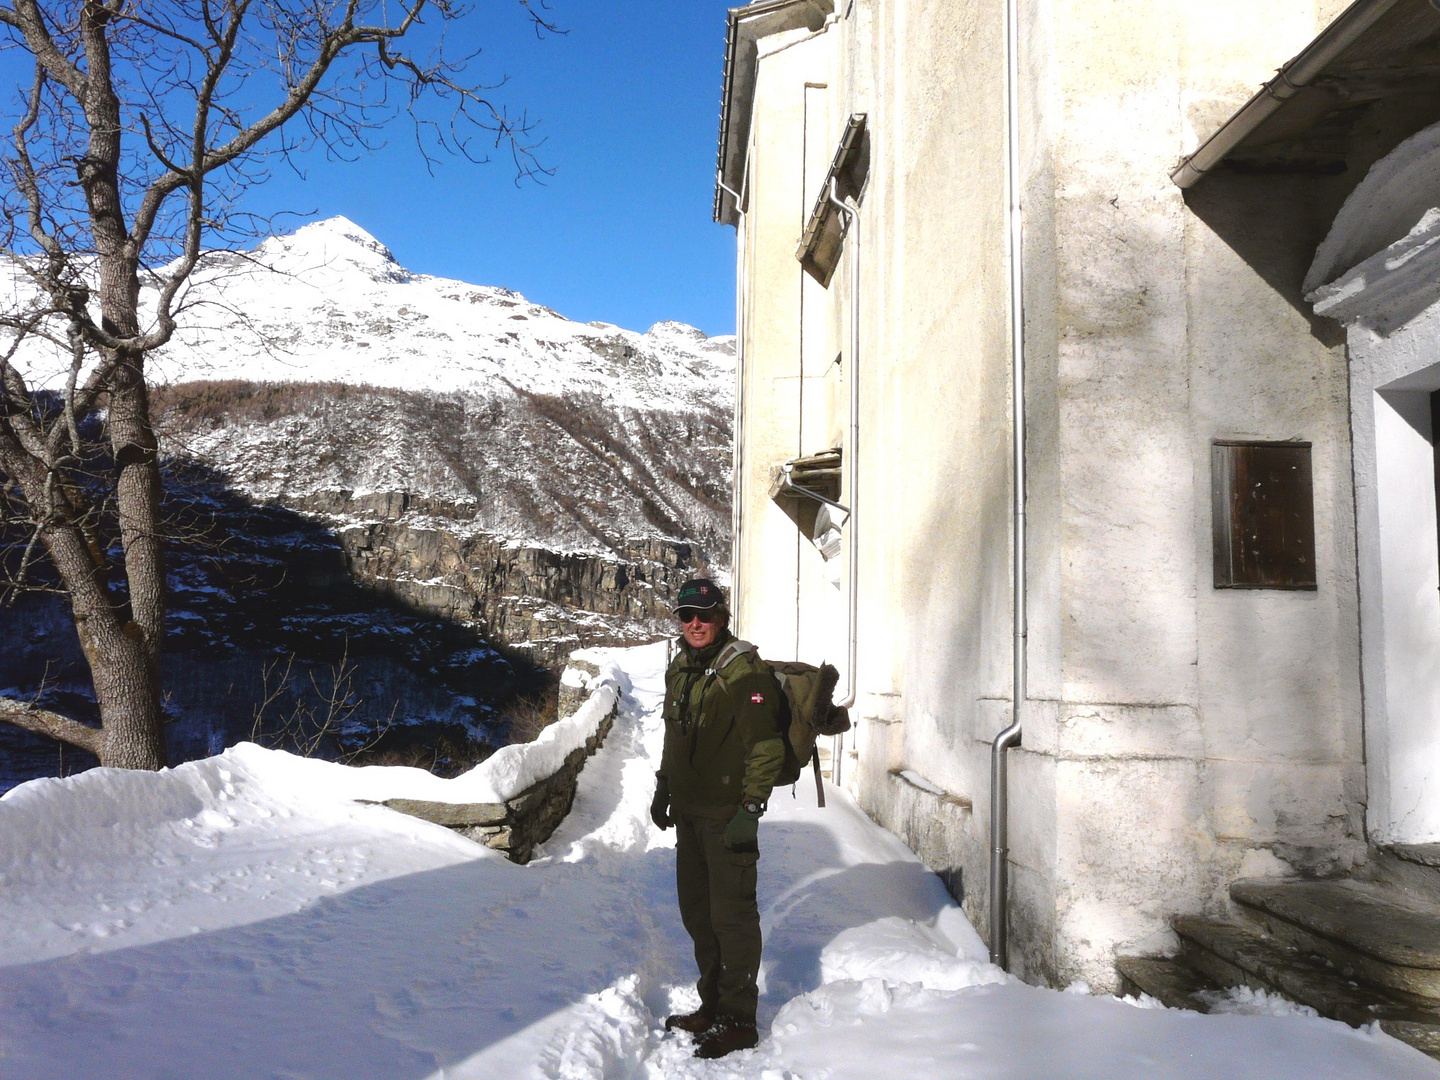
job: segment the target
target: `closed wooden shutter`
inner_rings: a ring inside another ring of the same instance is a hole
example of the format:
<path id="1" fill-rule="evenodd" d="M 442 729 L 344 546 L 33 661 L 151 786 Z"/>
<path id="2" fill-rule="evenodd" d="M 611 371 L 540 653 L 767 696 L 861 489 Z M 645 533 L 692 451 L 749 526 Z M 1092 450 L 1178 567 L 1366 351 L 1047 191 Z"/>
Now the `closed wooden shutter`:
<path id="1" fill-rule="evenodd" d="M 1316 584 L 1311 448 L 1310 443 L 1216 441 L 1212 447 L 1214 587 L 1313 590 Z"/>

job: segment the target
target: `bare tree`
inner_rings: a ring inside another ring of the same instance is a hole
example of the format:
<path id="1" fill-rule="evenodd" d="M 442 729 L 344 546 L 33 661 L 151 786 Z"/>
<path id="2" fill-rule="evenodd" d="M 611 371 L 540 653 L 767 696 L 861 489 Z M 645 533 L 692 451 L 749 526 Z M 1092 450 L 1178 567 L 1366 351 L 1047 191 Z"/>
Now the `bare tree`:
<path id="1" fill-rule="evenodd" d="M 451 152 L 478 161 L 495 149 L 510 155 L 519 176 L 538 171 L 524 115 L 513 120 L 486 95 L 493 88 L 464 81 L 467 61 L 448 52 L 444 31 L 469 11 L 449 0 L 0 0 L 0 47 L 22 55 L 31 74 L 4 162 L 13 186 L 3 192 L 0 275 L 0 528 L 22 529 L 0 589 L 7 596 L 36 584 L 37 564 L 46 563 L 41 584 L 66 594 L 93 681 L 101 728 L 21 702 L 0 698 L 0 719 L 90 750 L 106 765 L 154 769 L 166 764 L 159 670 L 166 607 L 161 475 L 147 392 L 146 357 L 169 341 L 184 318 L 184 286 L 199 266 L 264 228 L 241 210 L 241 196 L 280 162 L 298 166 L 307 151 L 350 157 L 371 149 L 385 125 L 407 114 L 424 153 Z M 518 0 L 538 32 L 553 30 L 543 0 Z"/>
<path id="2" fill-rule="evenodd" d="M 251 741 L 264 746 L 288 750 L 306 758 L 332 755 L 347 764 L 377 749 L 393 724 L 401 703 L 397 699 L 387 718 L 359 731 L 352 729 L 365 702 L 356 685 L 358 666 L 348 658 L 348 636 L 339 659 L 322 674 L 310 670 L 308 680 L 313 698 L 295 676 L 296 654 L 271 658 L 261 666 L 261 699 L 252 707 Z M 283 711 L 288 700 L 289 712 Z"/>

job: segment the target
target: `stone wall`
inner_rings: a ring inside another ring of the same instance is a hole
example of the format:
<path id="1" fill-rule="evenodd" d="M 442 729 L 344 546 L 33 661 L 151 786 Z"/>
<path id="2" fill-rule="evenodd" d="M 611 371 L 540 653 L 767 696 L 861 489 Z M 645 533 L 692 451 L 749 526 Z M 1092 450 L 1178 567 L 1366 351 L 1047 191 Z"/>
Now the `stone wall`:
<path id="1" fill-rule="evenodd" d="M 550 837 L 569 812 L 577 791 L 579 777 L 587 760 L 601 747 L 617 716 L 620 697 L 617 693 L 614 704 L 585 744 L 571 752 L 557 771 L 505 802 L 460 804 L 407 799 L 390 799 L 383 804 L 389 808 L 447 827 L 480 844 L 505 853 L 512 861 L 523 864 L 530 860 L 536 847 Z"/>
<path id="2" fill-rule="evenodd" d="M 892 768 L 882 777 L 867 777 L 867 782 L 856 785 L 860 805 L 873 819 L 881 820 L 945 883 L 948 890 L 963 907 L 971 922 L 978 926 L 985 915 L 983 889 L 971 889 L 972 880 L 982 871 L 986 838 L 975 828 L 973 808 L 970 798 L 940 789 L 913 770 Z M 862 768 L 872 769 L 884 760 L 877 753 L 861 763 Z"/>

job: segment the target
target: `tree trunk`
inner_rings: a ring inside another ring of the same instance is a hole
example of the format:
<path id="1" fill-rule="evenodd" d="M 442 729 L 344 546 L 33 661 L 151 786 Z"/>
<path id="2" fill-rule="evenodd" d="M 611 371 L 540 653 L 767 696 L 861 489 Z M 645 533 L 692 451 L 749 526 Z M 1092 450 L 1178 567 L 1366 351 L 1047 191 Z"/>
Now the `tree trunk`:
<path id="1" fill-rule="evenodd" d="M 63 497 L 50 498 L 45 465 L 25 451 L 10 429 L 0 424 L 0 467 L 20 484 L 30 505 L 41 515 L 49 511 L 55 519 L 39 534 L 69 597 L 80 645 L 89 665 L 103 726 L 100 732 L 15 702 L 0 709 L 0 718 L 96 752 L 104 765 L 157 770 L 167 765 L 158 663 L 163 603 L 150 603 L 150 618 L 157 623 L 157 633 L 148 636 L 130 612 L 129 604 L 117 604 L 108 584 L 104 552 L 73 519 Z M 163 583 L 163 569 L 154 528 L 144 528 L 137 552 L 148 563 L 141 580 Z M 138 501 L 152 509 L 158 505 L 158 484 L 150 497 Z M 159 514 L 142 520 L 156 522 Z"/>
<path id="2" fill-rule="evenodd" d="M 131 619 L 138 631 L 150 665 L 158 664 L 164 635 L 165 576 L 161 513 L 162 483 L 159 471 L 157 441 L 151 423 L 141 357 L 127 357 L 117 370 L 115 387 L 110 396 L 110 413 L 107 420 L 116 470 L 116 506 L 124 554 L 123 567 L 128 589 Z"/>
<path id="3" fill-rule="evenodd" d="M 117 639 L 94 651 L 86 650 L 101 718 L 103 733 L 99 754 L 102 766 L 155 770 L 165 767 L 168 760 L 160 701 L 158 669 L 150 660 L 138 630 L 133 622 L 125 625 Z"/>
<path id="4" fill-rule="evenodd" d="M 45 537 L 52 559 L 66 583 L 81 647 L 89 665 L 104 734 L 98 752 L 103 766 L 157 770 L 167 764 L 160 694 L 158 655 L 152 655 L 145 636 L 135 621 L 116 611 L 106 590 L 93 577 L 79 573 L 79 544 L 73 530 L 56 530 Z"/>
<path id="5" fill-rule="evenodd" d="M 160 696 L 159 662 L 164 630 L 164 564 L 160 517 L 161 481 L 144 377 L 144 352 L 120 351 L 109 395 L 108 428 L 115 470 L 115 495 L 129 604 L 112 618 L 101 618 L 88 627 L 73 585 L 70 590 L 82 644 L 90 665 L 104 732 L 101 761 L 106 766 L 161 769 L 167 761 Z M 82 101 L 89 131 L 86 155 L 77 166 L 77 176 L 86 198 L 96 253 L 102 326 L 117 337 L 133 339 L 139 335 L 139 252 L 128 233 L 119 186 L 123 127 L 120 103 L 114 87 L 108 34 L 114 12 L 94 0 L 85 0 L 81 7 L 80 30 L 84 45 L 88 78 Z"/>

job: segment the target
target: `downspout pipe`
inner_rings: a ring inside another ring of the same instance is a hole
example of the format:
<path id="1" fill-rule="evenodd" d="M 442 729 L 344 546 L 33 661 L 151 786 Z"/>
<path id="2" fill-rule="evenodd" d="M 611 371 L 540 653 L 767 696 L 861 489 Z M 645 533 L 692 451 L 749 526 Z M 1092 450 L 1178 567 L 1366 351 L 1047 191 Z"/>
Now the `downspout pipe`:
<path id="1" fill-rule="evenodd" d="M 836 181 L 832 175 L 827 199 L 846 219 L 846 236 L 850 243 L 850 290 L 848 374 L 849 390 L 849 419 L 848 442 L 844 455 L 847 470 L 848 502 L 847 538 L 848 578 L 847 644 L 848 650 L 847 689 L 834 704 L 847 708 L 855 704 L 858 688 L 858 604 L 859 466 L 861 251 L 861 217 L 857 203 L 843 201 L 838 197 Z M 837 736 L 837 750 L 832 765 L 832 782 L 840 785 L 844 740 L 844 735 Z"/>
<path id="2" fill-rule="evenodd" d="M 1018 0 L 1006 0 L 1006 20 L 1007 253 L 1009 266 L 1012 428 L 1012 574 L 1012 721 L 992 742 L 991 775 L 991 841 L 989 886 L 990 962 L 1008 968 L 1008 750 L 1020 745 L 1027 677 L 1026 469 L 1023 217 L 1019 116 Z"/>
<path id="3" fill-rule="evenodd" d="M 739 193 L 725 184 L 717 167 L 716 187 L 733 198 L 738 218 L 735 283 L 735 421 L 732 482 L 732 528 L 730 597 L 732 616 L 738 630 L 740 623 L 740 551 L 743 507 L 743 497 L 745 434 L 744 301 L 745 246 L 747 242 L 746 217 L 742 193 L 747 184 L 749 173 L 747 168 L 741 182 L 743 190 Z"/>
<path id="4" fill-rule="evenodd" d="M 1182 189 L 1192 186 L 1299 91 L 1314 80 L 1322 71 L 1396 4 L 1399 0 L 1356 0 L 1301 52 L 1278 70 L 1277 76 L 1268 82 L 1236 113 L 1170 174 L 1172 181 Z"/>

